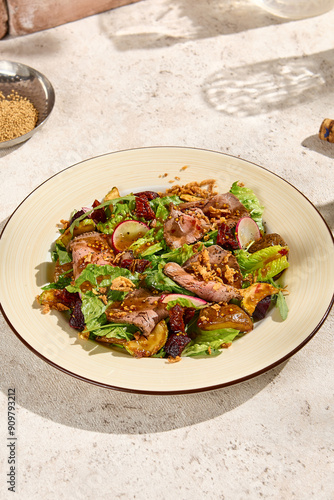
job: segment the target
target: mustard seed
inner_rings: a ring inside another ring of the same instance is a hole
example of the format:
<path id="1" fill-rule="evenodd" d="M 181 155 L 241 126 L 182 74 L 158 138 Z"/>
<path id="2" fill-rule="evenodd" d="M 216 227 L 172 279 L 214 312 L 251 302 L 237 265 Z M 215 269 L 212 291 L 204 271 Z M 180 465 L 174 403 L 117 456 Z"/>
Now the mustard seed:
<path id="1" fill-rule="evenodd" d="M 29 132 L 35 128 L 38 118 L 38 112 L 30 100 L 25 97 L 20 96 L 18 93 L 12 90 L 10 94 L 6 96 L 0 91 L 0 142 L 11 140 L 21 136 Z"/>

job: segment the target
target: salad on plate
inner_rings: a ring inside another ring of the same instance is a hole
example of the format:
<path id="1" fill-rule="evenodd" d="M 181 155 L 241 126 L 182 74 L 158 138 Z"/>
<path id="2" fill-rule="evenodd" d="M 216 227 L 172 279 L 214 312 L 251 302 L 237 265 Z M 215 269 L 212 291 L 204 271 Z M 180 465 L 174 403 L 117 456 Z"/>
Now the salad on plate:
<path id="1" fill-rule="evenodd" d="M 217 356 L 236 339 L 251 332 L 273 307 L 277 307 L 283 320 L 287 317 L 286 288 L 281 285 L 279 278 L 288 267 L 289 246 L 279 234 L 266 232 L 262 216 L 264 209 L 253 190 L 236 181 L 227 193 L 217 193 L 214 179 L 171 186 L 163 192 L 143 191 L 121 196 L 116 186 L 101 201 L 95 200 L 91 207 L 74 210 L 68 220 L 61 220 L 60 234 L 53 247 L 52 255 L 55 265 L 53 282 L 45 285 L 37 299 L 44 313 L 54 310 L 60 311 L 66 315 L 70 326 L 77 330 L 81 338 L 92 340 L 123 351 L 136 358 L 149 357 L 167 358 L 171 362 L 179 361 L 182 357 Z"/>

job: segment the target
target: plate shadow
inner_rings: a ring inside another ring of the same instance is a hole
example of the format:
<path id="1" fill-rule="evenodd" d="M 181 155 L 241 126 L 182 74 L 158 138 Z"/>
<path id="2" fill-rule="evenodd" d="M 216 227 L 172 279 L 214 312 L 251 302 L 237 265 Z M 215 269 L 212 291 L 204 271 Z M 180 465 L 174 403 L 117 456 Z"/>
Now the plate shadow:
<path id="1" fill-rule="evenodd" d="M 251 380 L 217 390 L 186 395 L 156 396 L 128 393 L 104 388 L 85 382 L 66 374 L 43 361 L 25 346 L 13 332 L 2 315 L 0 313 L 0 364 L 2 368 L 2 375 L 0 379 L 0 390 L 7 396 L 8 388 L 16 388 L 18 405 L 44 418 L 70 427 L 103 433 L 120 434 L 141 434 L 163 432 L 192 425 L 212 419 L 230 411 L 246 402 L 271 383 L 284 367 L 286 362 Z M 8 218 L 0 224 L 1 232 Z M 77 336 L 75 330 L 68 333 Z"/>
<path id="2" fill-rule="evenodd" d="M 16 388 L 18 405 L 44 418 L 70 427 L 102 433 L 121 434 L 137 434 L 156 433 L 186 427 L 215 418 L 230 411 L 246 402 L 271 383 L 284 367 L 286 362 L 263 374 L 246 382 L 213 391 L 186 395 L 154 396 L 121 392 L 100 387 L 84 382 L 59 371 L 33 354 L 14 334 L 0 315 L 1 340 L 2 344 L 0 358 L 2 369 L 2 376 L 0 382 L 0 389 L 6 395 L 9 388 Z"/>

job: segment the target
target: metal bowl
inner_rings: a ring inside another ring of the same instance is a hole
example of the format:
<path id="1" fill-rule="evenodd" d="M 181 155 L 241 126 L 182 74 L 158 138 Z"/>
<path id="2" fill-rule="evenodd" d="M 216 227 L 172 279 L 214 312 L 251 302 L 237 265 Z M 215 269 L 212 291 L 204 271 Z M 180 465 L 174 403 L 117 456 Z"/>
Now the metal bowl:
<path id="1" fill-rule="evenodd" d="M 55 93 L 51 83 L 43 74 L 32 68 L 21 63 L 0 60 L 0 91 L 5 95 L 9 95 L 13 89 L 20 95 L 29 99 L 38 111 L 38 120 L 34 129 L 23 135 L 14 139 L 0 142 L 0 149 L 9 148 L 27 140 L 39 129 L 43 126 L 52 111 L 55 101 Z"/>

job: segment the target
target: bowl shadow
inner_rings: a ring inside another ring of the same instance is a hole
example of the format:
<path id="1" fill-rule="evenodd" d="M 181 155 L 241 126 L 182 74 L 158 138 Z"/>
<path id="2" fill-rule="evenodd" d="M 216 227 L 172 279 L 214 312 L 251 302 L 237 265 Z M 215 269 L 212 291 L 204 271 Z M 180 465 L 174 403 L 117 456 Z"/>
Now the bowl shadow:
<path id="1" fill-rule="evenodd" d="M 211 1 L 209 7 L 207 0 L 163 0 L 159 2 L 147 1 L 136 7 L 136 17 L 131 17 L 131 8 L 121 11 L 117 10 L 117 15 L 112 11 L 105 13 L 99 17 L 100 29 L 105 36 L 110 39 L 119 51 L 142 49 L 154 49 L 171 46 L 188 41 L 215 37 L 287 22 L 287 20 L 273 16 L 248 0 L 219 0 Z"/>

